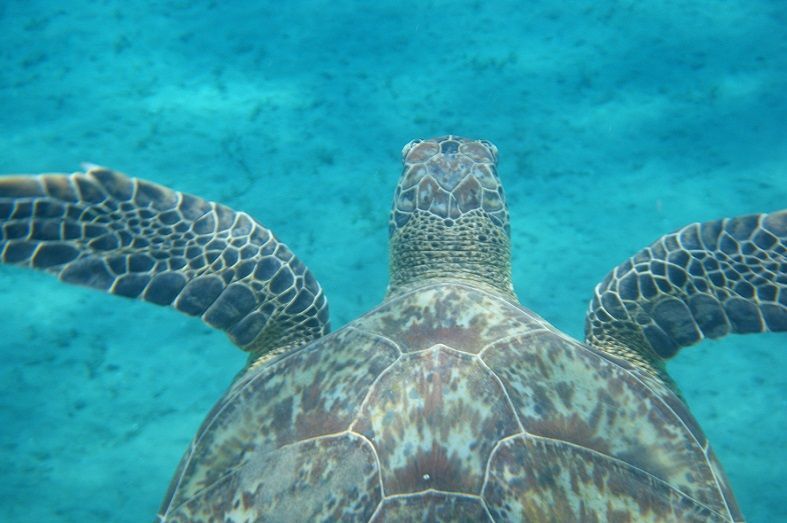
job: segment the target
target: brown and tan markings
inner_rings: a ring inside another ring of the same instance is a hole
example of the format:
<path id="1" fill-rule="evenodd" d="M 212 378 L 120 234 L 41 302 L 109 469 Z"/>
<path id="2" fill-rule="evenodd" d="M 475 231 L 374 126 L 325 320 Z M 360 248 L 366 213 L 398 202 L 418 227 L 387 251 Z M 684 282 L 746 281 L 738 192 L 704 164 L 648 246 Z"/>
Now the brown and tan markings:
<path id="1" fill-rule="evenodd" d="M 379 510 L 372 519 L 370 523 L 408 523 L 412 522 L 433 523 L 468 523 L 491 522 L 490 516 L 483 503 L 479 498 L 475 497 L 437 492 L 426 492 L 418 495 L 400 496 L 393 496 L 385 499 Z"/>
<path id="2" fill-rule="evenodd" d="M 299 441 L 282 447 L 274 452 L 256 453 L 238 473 L 226 475 L 208 488 L 200 492 L 168 514 L 168 521 L 188 523 L 198 521 L 291 521 L 294 514 L 302 521 L 336 521 L 355 520 L 368 521 L 382 498 L 377 463 L 370 445 L 357 435 L 344 433 Z"/>
<path id="3" fill-rule="evenodd" d="M 442 346 L 404 356 L 386 372 L 375 385 L 352 429 L 371 440 L 378 452 L 386 494 L 412 493 L 429 489 L 479 494 L 483 478 L 483 471 L 492 447 L 497 440 L 520 430 L 498 383 L 473 357 Z"/>
<path id="4" fill-rule="evenodd" d="M 692 499 L 666 483 L 643 471 L 584 448 L 553 440 L 523 436 L 515 436 L 500 443 L 490 462 L 489 477 L 483 493 L 488 509 L 496 521 L 568 521 L 599 522 L 618 521 L 631 523 L 672 521 L 691 522 L 727 522 L 726 509 L 718 512 Z"/>
<path id="5" fill-rule="evenodd" d="M 706 461 L 702 447 L 685 429 L 681 418 L 658 399 L 647 394 L 644 385 L 628 372 L 606 361 L 577 343 L 567 341 L 548 332 L 536 332 L 494 343 L 483 352 L 482 358 L 503 382 L 526 432 L 532 434 L 573 443 L 620 460 L 647 471 L 679 488 L 696 499 L 717 499 L 717 486 L 711 467 L 697 468 L 695 464 Z M 715 510 L 723 510 L 722 506 L 715 506 Z"/>
<path id="6" fill-rule="evenodd" d="M 403 352 L 423 350 L 438 344 L 444 344 L 469 354 L 477 354 L 483 347 L 504 336 L 545 328 L 546 323 L 535 315 L 529 316 L 523 315 L 521 309 L 505 300 L 471 286 L 454 283 L 443 283 L 420 287 L 418 291 L 396 296 L 377 309 L 359 319 L 357 326 L 367 331 L 380 333 L 397 343 Z"/>
<path id="7" fill-rule="evenodd" d="M 398 350 L 378 337 L 368 335 L 353 329 L 346 329 L 329 336 L 319 346 L 310 345 L 254 372 L 253 376 L 244 378 L 242 387 L 232 389 L 232 394 L 222 399 L 199 431 L 190 450 L 184 458 L 183 468 L 173 480 L 172 488 L 177 487 L 177 493 L 169 505 L 176 507 L 201 490 L 209 487 L 229 470 L 240 475 L 255 457 L 300 440 L 345 431 L 356 416 L 362 399 L 375 378 L 399 356 Z M 360 358 L 366 365 L 357 365 Z"/>

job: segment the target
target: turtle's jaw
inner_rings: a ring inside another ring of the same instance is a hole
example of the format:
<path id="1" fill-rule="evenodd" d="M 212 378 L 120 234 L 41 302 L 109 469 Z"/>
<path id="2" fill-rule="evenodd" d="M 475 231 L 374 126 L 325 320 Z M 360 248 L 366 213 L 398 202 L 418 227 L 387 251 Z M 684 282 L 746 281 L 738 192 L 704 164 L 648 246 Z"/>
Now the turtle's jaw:
<path id="1" fill-rule="evenodd" d="M 405 146 L 402 153 L 404 169 L 396 190 L 389 226 L 391 249 L 391 279 L 388 294 L 436 279 L 461 280 L 497 289 L 512 297 L 508 211 L 499 179 L 496 173 L 497 148 L 489 142 L 448 136 L 427 140 L 416 140 Z"/>

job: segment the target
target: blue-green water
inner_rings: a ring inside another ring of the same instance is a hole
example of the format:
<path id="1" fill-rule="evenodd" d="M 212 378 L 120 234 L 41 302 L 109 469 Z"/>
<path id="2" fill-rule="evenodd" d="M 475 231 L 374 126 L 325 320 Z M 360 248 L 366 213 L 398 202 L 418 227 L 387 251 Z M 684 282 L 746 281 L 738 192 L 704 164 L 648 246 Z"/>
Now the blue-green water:
<path id="1" fill-rule="evenodd" d="M 387 278 L 387 213 L 399 168 L 399 148 L 410 139 L 448 133 L 485 138 L 497 143 L 511 210 L 515 283 L 522 302 L 568 333 L 581 337 L 585 307 L 594 286 L 612 267 L 655 238 L 690 222 L 787 207 L 787 13 L 781 0 L 620 2 L 426 1 L 160 2 L 0 1 L 0 173 L 73 171 L 84 161 L 99 163 L 248 211 L 274 230 L 314 271 L 328 293 L 335 328 L 375 305 L 382 298 Z M 200 422 L 243 363 L 243 356 L 221 334 L 175 312 L 63 285 L 46 275 L 0 266 L 0 521 L 151 521 L 183 450 Z M 787 435 L 787 355 L 784 334 L 731 338 L 686 349 L 670 367 L 726 468 L 745 514 L 753 522 L 787 521 Z"/>

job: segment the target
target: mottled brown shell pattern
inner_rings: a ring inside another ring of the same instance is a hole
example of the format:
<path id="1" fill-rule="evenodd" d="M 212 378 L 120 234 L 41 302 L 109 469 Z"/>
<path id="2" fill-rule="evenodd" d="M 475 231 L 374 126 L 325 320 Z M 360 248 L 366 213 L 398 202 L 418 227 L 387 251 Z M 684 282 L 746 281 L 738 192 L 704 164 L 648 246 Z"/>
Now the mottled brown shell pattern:
<path id="1" fill-rule="evenodd" d="M 501 297 L 466 285 L 448 283 L 431 285 L 399 295 L 339 331 L 254 370 L 234 384 L 209 415 L 183 459 L 160 512 L 161 522 L 340 521 L 735 521 L 743 520 L 719 466 L 696 422 L 677 398 L 667 401 L 647 388 L 627 363 L 568 338 L 533 313 Z"/>

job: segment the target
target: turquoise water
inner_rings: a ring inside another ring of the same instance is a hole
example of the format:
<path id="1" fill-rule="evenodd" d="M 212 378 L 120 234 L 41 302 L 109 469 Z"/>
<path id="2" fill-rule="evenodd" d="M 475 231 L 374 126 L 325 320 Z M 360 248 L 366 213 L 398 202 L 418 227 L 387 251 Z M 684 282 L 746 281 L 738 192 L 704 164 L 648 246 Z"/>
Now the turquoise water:
<path id="1" fill-rule="evenodd" d="M 328 293 L 335 329 L 379 302 L 386 287 L 387 213 L 399 168 L 401 146 L 412 138 L 449 133 L 490 139 L 501 151 L 500 171 L 511 206 L 515 283 L 522 302 L 568 333 L 581 337 L 585 307 L 595 284 L 615 265 L 652 240 L 689 222 L 785 208 L 787 200 L 787 16 L 780 0 L 625 2 L 419 1 L 163 2 L 2 1 L 0 9 L 0 173 L 72 171 L 84 160 L 105 165 L 248 211 L 274 230 L 312 269 Z M 151 521 L 181 455 L 200 422 L 243 363 L 243 356 L 218 332 L 172 311 L 58 284 L 51 276 L 0 266 L 0 521 Z M 786 521 L 787 357 L 784 334 L 728 338 L 684 350 L 669 367 L 721 458 L 749 521 Z"/>

